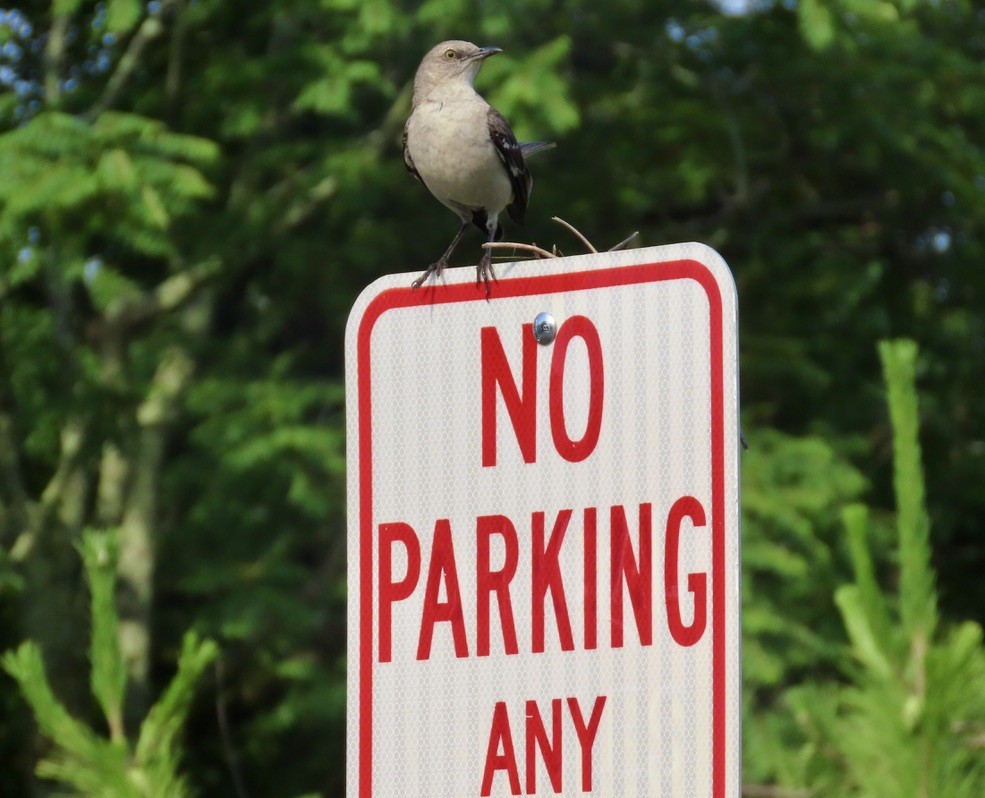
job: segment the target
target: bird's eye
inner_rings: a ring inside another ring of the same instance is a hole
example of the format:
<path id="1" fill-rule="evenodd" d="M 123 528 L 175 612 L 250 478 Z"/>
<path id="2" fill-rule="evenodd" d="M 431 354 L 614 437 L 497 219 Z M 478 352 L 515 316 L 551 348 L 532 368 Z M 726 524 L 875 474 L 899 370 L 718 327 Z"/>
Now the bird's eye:
<path id="1" fill-rule="evenodd" d="M 454 60 L 456 57 L 456 53 L 454 49 L 449 49 L 444 52 L 444 58 L 447 60 Z"/>

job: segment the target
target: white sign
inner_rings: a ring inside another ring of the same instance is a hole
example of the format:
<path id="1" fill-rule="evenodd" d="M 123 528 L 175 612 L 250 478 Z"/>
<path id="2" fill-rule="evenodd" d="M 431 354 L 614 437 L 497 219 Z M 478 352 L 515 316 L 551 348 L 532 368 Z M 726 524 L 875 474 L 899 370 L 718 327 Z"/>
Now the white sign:
<path id="1" fill-rule="evenodd" d="M 731 274 L 718 254 L 703 245 L 687 244 L 500 266 L 489 302 L 470 268 L 447 270 L 442 283 L 412 291 L 408 274 L 384 277 L 365 290 L 351 311 L 346 338 L 348 505 L 348 798 L 460 798 L 527 795 L 732 798 L 740 794 L 739 535 L 736 300 Z M 536 342 L 531 323 L 545 310 L 555 318 L 556 337 L 549 345 Z"/>

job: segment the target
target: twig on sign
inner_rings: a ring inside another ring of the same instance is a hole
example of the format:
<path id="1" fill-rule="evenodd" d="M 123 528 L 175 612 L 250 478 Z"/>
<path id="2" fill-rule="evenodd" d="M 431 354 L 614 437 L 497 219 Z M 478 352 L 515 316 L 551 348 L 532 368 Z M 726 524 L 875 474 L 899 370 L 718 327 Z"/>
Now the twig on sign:
<path id="1" fill-rule="evenodd" d="M 534 253 L 541 259 L 554 258 L 558 256 L 535 245 L 510 242 L 487 242 L 482 246 L 489 249 L 517 249 Z"/>
<path id="2" fill-rule="evenodd" d="M 622 249 L 639 237 L 639 231 L 635 231 L 622 241 L 618 243 L 609 249 L 610 252 L 615 251 Z"/>
<path id="3" fill-rule="evenodd" d="M 593 253 L 597 253 L 597 250 L 585 236 L 571 224 L 559 217 L 555 216 L 551 219 L 560 224 L 566 228 L 582 241 L 585 246 Z"/>
<path id="4" fill-rule="evenodd" d="M 556 244 L 548 250 L 533 244 L 528 244 L 517 242 L 504 242 L 488 242 L 482 245 L 485 249 L 501 249 L 528 252 L 540 259 L 555 258 L 563 256 Z M 595 253 L 599 251 L 580 231 L 567 221 L 556 216 L 551 219 L 560 224 L 576 236 L 590 253 Z M 639 232 L 637 231 L 607 250 L 608 252 L 616 251 L 625 247 L 639 237 Z"/>

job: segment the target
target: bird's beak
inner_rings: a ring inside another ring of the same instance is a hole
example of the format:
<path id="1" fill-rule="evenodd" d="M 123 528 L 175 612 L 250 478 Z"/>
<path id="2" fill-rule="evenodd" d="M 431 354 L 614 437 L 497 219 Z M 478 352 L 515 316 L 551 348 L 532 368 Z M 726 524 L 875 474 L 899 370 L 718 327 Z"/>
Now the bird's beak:
<path id="1" fill-rule="evenodd" d="M 475 52 L 471 58 L 473 60 L 481 61 L 491 56 L 502 52 L 502 49 L 497 47 L 481 47 Z"/>

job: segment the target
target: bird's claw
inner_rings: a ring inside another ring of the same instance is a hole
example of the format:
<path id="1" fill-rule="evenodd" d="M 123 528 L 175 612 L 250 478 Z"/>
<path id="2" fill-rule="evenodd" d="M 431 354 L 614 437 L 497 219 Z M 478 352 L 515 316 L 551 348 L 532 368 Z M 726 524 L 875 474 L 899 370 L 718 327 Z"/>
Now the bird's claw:
<path id="1" fill-rule="evenodd" d="M 477 265 L 476 287 L 481 287 L 484 282 L 486 298 L 490 298 L 491 292 L 490 276 L 493 281 L 498 281 L 491 260 L 491 256 L 487 252 Z M 447 261 L 442 259 L 432 264 L 425 269 L 420 276 L 411 283 L 411 287 L 416 290 L 426 283 L 430 276 L 434 275 L 436 279 L 439 278 L 444 268 L 448 265 Z"/>
<path id="2" fill-rule="evenodd" d="M 444 268 L 447 266 L 447 261 L 441 258 L 440 260 L 428 266 L 418 278 L 412 282 L 411 287 L 415 290 L 423 285 L 433 273 L 438 280 Z"/>
<path id="3" fill-rule="evenodd" d="M 478 288 L 484 281 L 487 301 L 491 294 L 491 290 L 490 275 L 494 281 L 499 281 L 494 271 L 489 250 L 486 251 L 476 268 L 477 268 L 476 288 Z"/>

